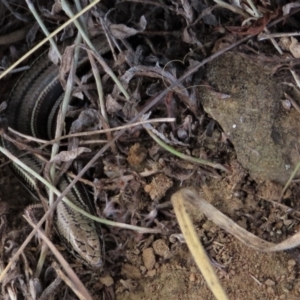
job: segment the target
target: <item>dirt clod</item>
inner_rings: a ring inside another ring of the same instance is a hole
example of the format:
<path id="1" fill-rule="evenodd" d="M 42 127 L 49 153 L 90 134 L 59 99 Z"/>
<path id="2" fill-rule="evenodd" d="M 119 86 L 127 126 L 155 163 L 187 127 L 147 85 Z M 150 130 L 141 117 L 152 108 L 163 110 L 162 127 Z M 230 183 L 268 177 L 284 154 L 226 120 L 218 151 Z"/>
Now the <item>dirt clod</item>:
<path id="1" fill-rule="evenodd" d="M 269 279 L 268 278 L 265 282 L 265 283 L 267 286 L 271 286 L 275 285 L 275 282 L 273 280 Z"/>
<path id="2" fill-rule="evenodd" d="M 154 241 L 153 245 L 153 249 L 156 255 L 160 256 L 164 258 L 168 258 L 170 256 L 170 252 L 169 248 L 166 243 L 163 239 L 159 239 L 155 241 Z"/>
<path id="3" fill-rule="evenodd" d="M 145 147 L 141 146 L 141 144 L 137 143 L 130 148 L 127 159 L 129 164 L 133 166 L 135 166 L 139 165 L 144 161 L 147 156 L 147 151 Z"/>
<path id="4" fill-rule="evenodd" d="M 156 261 L 154 253 L 153 248 L 147 248 L 143 250 L 143 260 L 144 264 L 147 269 L 148 270 L 152 270 L 154 266 Z"/>
<path id="5" fill-rule="evenodd" d="M 173 182 L 170 178 L 163 174 L 159 174 L 155 176 L 154 176 L 150 184 L 146 185 L 144 189 L 150 196 L 152 200 L 159 200 L 164 196 L 168 189 L 172 187 L 173 186 Z"/>
<path id="6" fill-rule="evenodd" d="M 121 271 L 121 275 L 122 275 L 129 279 L 139 279 L 141 276 L 140 272 L 138 268 L 132 265 L 128 264 L 124 264 L 122 267 Z"/>

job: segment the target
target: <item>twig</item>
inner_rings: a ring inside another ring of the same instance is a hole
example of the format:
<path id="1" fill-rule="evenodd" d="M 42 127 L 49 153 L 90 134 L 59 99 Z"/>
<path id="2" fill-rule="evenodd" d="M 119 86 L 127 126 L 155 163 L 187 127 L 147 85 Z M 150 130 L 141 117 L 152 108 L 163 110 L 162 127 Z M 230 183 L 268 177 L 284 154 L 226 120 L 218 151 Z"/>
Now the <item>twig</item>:
<path id="1" fill-rule="evenodd" d="M 300 32 L 295 32 L 293 33 L 267 33 L 269 34 L 265 33 L 260 33 L 257 38 L 258 41 L 261 41 L 266 39 L 275 38 L 287 37 L 300 36 Z"/>

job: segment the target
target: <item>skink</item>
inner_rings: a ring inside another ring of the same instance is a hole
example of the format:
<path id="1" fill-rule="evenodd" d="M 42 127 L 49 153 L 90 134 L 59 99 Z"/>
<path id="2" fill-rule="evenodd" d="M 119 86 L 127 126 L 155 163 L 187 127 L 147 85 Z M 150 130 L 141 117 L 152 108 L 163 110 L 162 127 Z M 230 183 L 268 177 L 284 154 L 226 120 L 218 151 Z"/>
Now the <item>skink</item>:
<path id="1" fill-rule="evenodd" d="M 6 117 L 8 122 L 8 126 L 22 133 L 44 139 L 51 139 L 51 128 L 56 119 L 56 113 L 62 98 L 63 90 L 58 78 L 58 69 L 44 55 L 35 61 L 29 71 L 25 72 L 18 81 L 9 96 Z M 81 258 L 84 262 L 95 268 L 100 268 L 103 264 L 101 253 L 101 244 L 97 232 L 95 222 L 77 212 L 61 201 L 57 206 L 56 215 L 56 226 L 59 233 L 67 246 L 76 256 Z M 67 198 L 79 207 L 91 213 L 90 206 L 86 204 L 91 200 L 85 188 L 80 184 L 76 184 L 74 188 L 67 194 Z M 35 190 L 35 180 L 27 173 L 16 164 L 12 164 L 15 172 L 30 190 Z M 42 162 L 33 155 L 29 154 L 20 158 L 23 162 L 37 172 L 41 172 Z M 16 146 L 2 138 L 2 145 L 17 157 L 23 153 Z M 108 47 L 105 39 L 103 36 L 101 41 L 98 37 L 97 48 L 102 54 L 108 51 Z M 66 174 L 59 181 L 57 186 L 62 192 L 71 180 Z"/>

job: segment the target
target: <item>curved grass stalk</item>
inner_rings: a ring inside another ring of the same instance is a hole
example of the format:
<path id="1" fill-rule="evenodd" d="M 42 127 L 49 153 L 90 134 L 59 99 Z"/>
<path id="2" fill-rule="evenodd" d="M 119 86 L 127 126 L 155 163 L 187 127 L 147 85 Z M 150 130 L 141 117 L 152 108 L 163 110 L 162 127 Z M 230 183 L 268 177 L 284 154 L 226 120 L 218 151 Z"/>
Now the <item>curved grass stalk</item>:
<path id="1" fill-rule="evenodd" d="M 176 156 L 183 159 L 194 163 L 210 166 L 210 167 L 224 171 L 227 173 L 230 173 L 230 170 L 224 166 L 220 164 L 211 162 L 210 161 L 194 157 L 184 154 L 178 151 L 172 147 L 168 145 L 156 136 L 150 129 L 145 126 L 144 127 L 150 136 L 163 148 L 167 151 Z"/>

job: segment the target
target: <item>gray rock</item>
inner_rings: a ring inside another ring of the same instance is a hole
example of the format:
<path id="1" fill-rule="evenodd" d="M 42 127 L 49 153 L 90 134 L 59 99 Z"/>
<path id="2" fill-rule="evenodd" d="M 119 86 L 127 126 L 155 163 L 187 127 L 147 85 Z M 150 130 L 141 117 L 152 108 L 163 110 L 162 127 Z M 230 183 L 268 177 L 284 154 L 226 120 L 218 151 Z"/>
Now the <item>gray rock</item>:
<path id="1" fill-rule="evenodd" d="M 215 92 L 207 88 L 199 88 L 199 98 L 206 112 L 220 124 L 226 134 L 234 145 L 238 160 L 256 181 L 269 180 L 285 184 L 300 159 L 298 151 L 300 147 L 300 115 L 293 108 L 289 111 L 284 110 L 281 103 L 283 92 L 282 86 L 266 71 L 264 67 L 235 53 L 226 53 L 208 65 L 207 70 L 207 79 Z M 230 94 L 230 98 L 222 99 L 218 93 Z"/>

